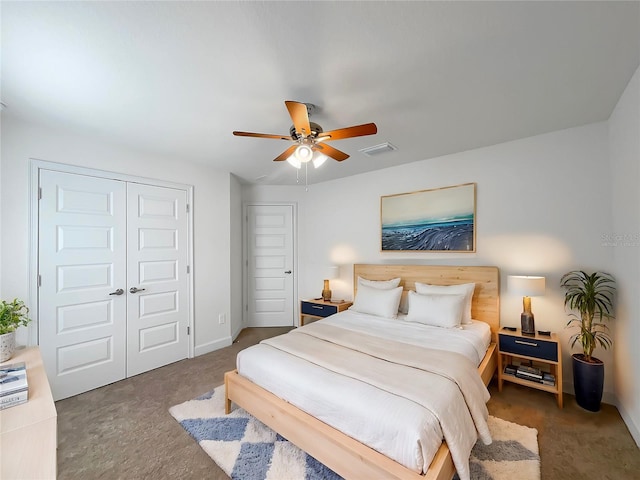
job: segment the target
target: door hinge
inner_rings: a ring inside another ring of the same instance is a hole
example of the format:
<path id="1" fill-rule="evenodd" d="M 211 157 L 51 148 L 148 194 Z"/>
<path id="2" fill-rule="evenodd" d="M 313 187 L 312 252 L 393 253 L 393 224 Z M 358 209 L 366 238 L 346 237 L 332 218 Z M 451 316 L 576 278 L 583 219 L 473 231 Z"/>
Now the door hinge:
<path id="1" fill-rule="evenodd" d="M 187 274 L 191 273 L 190 272 L 190 267 L 188 264 L 186 268 Z"/>
<path id="2" fill-rule="evenodd" d="M 38 287 L 41 287 L 42 281 L 41 275 L 39 274 L 38 273 L 38 277 L 37 281 Z"/>
<path id="3" fill-rule="evenodd" d="M 187 326 L 187 335 L 190 335 L 190 326 Z"/>
<path id="4" fill-rule="evenodd" d="M 189 213 L 190 209 L 190 205 L 188 204 L 186 204 L 186 212 Z"/>
<path id="5" fill-rule="evenodd" d="M 41 200 L 42 198 L 42 187 L 39 187 L 38 190 L 38 200 Z"/>

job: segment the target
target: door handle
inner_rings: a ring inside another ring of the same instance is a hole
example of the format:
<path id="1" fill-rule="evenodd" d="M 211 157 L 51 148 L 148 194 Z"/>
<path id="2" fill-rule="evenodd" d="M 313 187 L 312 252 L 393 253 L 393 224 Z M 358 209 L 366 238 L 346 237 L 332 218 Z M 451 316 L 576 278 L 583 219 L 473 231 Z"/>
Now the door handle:
<path id="1" fill-rule="evenodd" d="M 293 272 L 290 270 L 288 270 L 283 273 L 287 274 L 291 274 Z"/>
<path id="2" fill-rule="evenodd" d="M 136 287 L 131 287 L 129 290 L 129 292 L 133 294 L 134 293 L 138 293 L 136 292 L 147 290 L 144 288 L 140 288 L 140 289 Z"/>
<path id="3" fill-rule="evenodd" d="M 120 288 L 119 288 L 115 291 L 108 294 L 111 295 L 122 295 L 124 292 L 124 290 Z"/>

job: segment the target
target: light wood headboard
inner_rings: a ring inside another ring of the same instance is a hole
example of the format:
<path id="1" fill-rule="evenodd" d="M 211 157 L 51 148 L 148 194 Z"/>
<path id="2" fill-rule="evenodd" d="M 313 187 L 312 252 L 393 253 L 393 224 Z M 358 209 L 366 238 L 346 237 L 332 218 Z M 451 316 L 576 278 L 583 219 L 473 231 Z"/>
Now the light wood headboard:
<path id="1" fill-rule="evenodd" d="M 453 266 L 419 265 L 362 264 L 354 264 L 354 297 L 357 290 L 357 276 L 372 280 L 385 280 L 400 277 L 401 281 L 400 285 L 404 287 L 403 297 L 411 290 L 415 290 L 415 282 L 426 283 L 437 285 L 450 285 L 468 283 L 475 283 L 476 285 L 472 301 L 472 318 L 488 323 L 495 339 L 500 326 L 500 319 L 499 296 L 500 289 L 498 268 L 493 266 Z"/>

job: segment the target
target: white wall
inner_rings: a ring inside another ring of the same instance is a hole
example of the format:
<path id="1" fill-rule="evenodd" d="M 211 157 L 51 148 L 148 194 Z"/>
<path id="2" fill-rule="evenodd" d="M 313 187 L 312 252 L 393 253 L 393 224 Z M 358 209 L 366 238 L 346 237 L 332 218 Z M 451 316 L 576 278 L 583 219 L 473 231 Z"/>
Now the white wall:
<path id="1" fill-rule="evenodd" d="M 242 277 L 242 227 L 243 223 L 242 218 L 242 189 L 241 185 L 236 177 L 231 174 L 230 179 L 231 190 L 230 239 L 231 274 L 230 281 L 230 313 L 229 317 L 231 337 L 235 339 L 243 328 L 242 291 L 243 280 Z"/>
<path id="2" fill-rule="evenodd" d="M 2 277 L 1 273 L 2 267 L 2 234 L 1 236 L 2 226 L 2 179 L 1 156 L 1 152 L 0 155 L 0 300 L 5 299 L 2 295 Z M 2 150 L 2 134 L 1 136 L 2 128 L 2 115 L 1 111 L 2 107 L 0 107 L 0 153 Z"/>
<path id="3" fill-rule="evenodd" d="M 635 74 L 620 99 L 609 121 L 609 146 L 612 175 L 612 207 L 613 227 L 610 233 L 614 260 L 613 272 L 618 281 L 618 291 L 614 353 L 616 361 L 615 384 L 619 410 L 639 446 L 640 446 L 640 351 L 638 347 L 640 340 L 640 255 L 640 80 L 640 68 Z"/>
<path id="4" fill-rule="evenodd" d="M 145 154 L 92 137 L 39 127 L 2 114 L 1 179 L 0 203 L 2 207 L 0 219 L 1 259 L 0 277 L 2 287 L 0 298 L 21 297 L 30 304 L 36 300 L 29 297 L 29 167 L 31 158 L 186 184 L 194 186 L 194 233 L 195 335 L 196 355 L 231 344 L 230 324 L 218 325 L 218 313 L 230 312 L 230 236 L 225 233 L 230 231 L 230 175 L 213 169 L 177 158 L 166 158 Z"/>
<path id="5" fill-rule="evenodd" d="M 335 297 L 352 298 L 352 264 L 385 262 L 496 265 L 501 271 L 501 323 L 519 327 L 522 299 L 506 292 L 506 276 L 512 274 L 544 275 L 547 280 L 547 295 L 532 300 L 537 329 L 557 331 L 562 337 L 566 391 L 573 391 L 568 339 L 571 333 L 564 329 L 567 319 L 563 306 L 563 292 L 559 286 L 560 276 L 574 268 L 611 270 L 613 255 L 611 249 L 602 245 L 602 235 L 611 231 L 610 196 L 606 123 L 599 123 L 507 143 L 310 186 L 308 192 L 295 188 L 256 186 L 244 187 L 244 199 L 287 200 L 290 194 L 299 200 L 299 292 L 301 299 L 317 296 L 322 287 L 322 277 L 315 272 L 319 266 L 329 263 L 341 265 L 341 279 L 330 283 Z M 380 196 L 459 184 L 477 182 L 477 250 L 470 254 L 400 253 L 380 253 Z M 611 352 L 599 350 L 596 354 L 606 362 L 605 399 L 612 400 L 613 384 L 613 360 Z M 347 161 L 367 161 L 355 155 Z M 341 168 L 334 161 L 328 168 Z"/>

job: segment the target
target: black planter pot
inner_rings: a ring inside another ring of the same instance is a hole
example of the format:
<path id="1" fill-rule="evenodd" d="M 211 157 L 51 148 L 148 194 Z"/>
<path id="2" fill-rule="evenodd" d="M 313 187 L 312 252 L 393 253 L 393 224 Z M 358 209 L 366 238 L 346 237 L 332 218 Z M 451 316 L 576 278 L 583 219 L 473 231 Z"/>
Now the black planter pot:
<path id="1" fill-rule="evenodd" d="M 600 410 L 601 402 L 603 393 L 604 377 L 604 363 L 600 360 L 594 357 L 590 357 L 595 363 L 591 363 L 584 361 L 584 354 L 575 354 L 572 356 L 573 362 L 573 377 L 576 400 L 579 406 L 589 411 L 596 412 Z"/>

